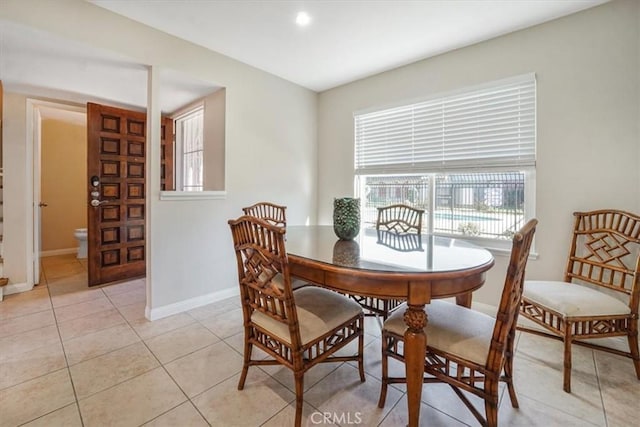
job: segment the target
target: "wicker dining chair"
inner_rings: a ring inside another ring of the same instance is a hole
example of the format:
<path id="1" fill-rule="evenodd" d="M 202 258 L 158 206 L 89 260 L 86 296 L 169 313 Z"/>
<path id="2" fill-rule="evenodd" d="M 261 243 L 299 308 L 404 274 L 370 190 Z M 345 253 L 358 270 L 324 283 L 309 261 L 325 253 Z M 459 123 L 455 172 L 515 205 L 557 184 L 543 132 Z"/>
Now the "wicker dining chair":
<path id="1" fill-rule="evenodd" d="M 571 393 L 572 343 L 632 358 L 636 375 L 640 380 L 640 361 L 638 343 L 638 314 L 640 294 L 640 217 L 634 214 L 617 210 L 598 210 L 588 212 L 576 212 L 572 240 L 563 281 L 538 281 L 528 280 L 525 284 L 521 307 L 522 315 L 545 329 L 539 330 L 520 324 L 519 329 L 525 331 L 562 340 L 564 344 L 563 390 Z M 582 340 L 626 336 L 629 348 L 629 352 Z"/>
<path id="2" fill-rule="evenodd" d="M 422 231 L 422 221 L 424 210 L 416 208 L 403 204 L 396 204 L 377 208 L 378 214 L 376 224 L 376 230 L 383 230 L 392 231 L 400 234 L 411 233 L 420 234 Z"/>
<path id="3" fill-rule="evenodd" d="M 286 207 L 268 202 L 260 202 L 250 206 L 241 208 L 245 215 L 257 217 L 265 220 L 271 224 L 286 227 Z"/>
<path id="4" fill-rule="evenodd" d="M 435 300 L 426 306 L 428 321 L 425 331 L 427 338 L 427 349 L 425 357 L 425 383 L 439 382 L 448 384 L 483 426 L 497 426 L 499 381 L 506 382 L 512 406 L 517 409 L 518 403 L 513 383 L 513 356 L 516 327 L 526 265 L 537 222 L 534 218 L 514 235 L 509 265 L 496 318 L 452 303 Z M 407 328 L 403 316 L 407 305 L 403 303 L 384 324 L 382 336 L 382 384 L 378 406 L 384 408 L 388 384 L 406 382 L 406 378 L 388 377 L 388 357 L 404 362 L 404 334 Z M 485 417 L 477 410 L 462 391 L 477 395 L 485 401 Z"/>
<path id="5" fill-rule="evenodd" d="M 335 292 L 313 286 L 309 286 L 293 291 L 291 284 L 289 266 L 284 240 L 285 229 L 253 216 L 244 216 L 229 221 L 235 249 L 244 322 L 244 363 L 238 386 L 239 390 L 243 390 L 249 367 L 259 365 L 284 365 L 294 373 L 296 401 L 295 426 L 301 426 L 303 399 L 303 384 L 305 372 L 319 363 L 357 361 L 361 381 L 365 381 L 363 361 L 363 312 L 358 304 Z M 335 356 L 336 352 L 354 340 L 358 341 L 358 353 L 351 356 Z M 252 349 L 254 345 L 269 354 L 271 359 L 252 359 Z"/>
<path id="6" fill-rule="evenodd" d="M 286 207 L 268 202 L 260 202 L 251 206 L 242 208 L 243 213 L 246 215 L 260 218 L 266 221 L 270 224 L 286 228 Z M 310 284 L 298 278 L 292 278 L 292 285 L 294 290 Z M 281 277 L 274 279 L 280 282 L 279 284 L 282 288 Z"/>
<path id="7" fill-rule="evenodd" d="M 419 237 L 422 231 L 422 218 L 425 210 L 414 208 L 404 204 L 396 204 L 377 208 L 378 212 L 376 224 L 376 229 L 378 236 L 378 243 L 388 246 L 390 239 L 390 234 L 394 234 L 399 237 L 410 235 L 416 235 Z M 387 319 L 391 311 L 398 307 L 404 301 L 397 299 L 382 299 L 374 297 L 351 295 L 349 296 L 361 305 L 366 311 L 366 315 L 371 316 L 380 316 L 383 320 Z M 381 239 L 384 234 L 385 238 Z"/>

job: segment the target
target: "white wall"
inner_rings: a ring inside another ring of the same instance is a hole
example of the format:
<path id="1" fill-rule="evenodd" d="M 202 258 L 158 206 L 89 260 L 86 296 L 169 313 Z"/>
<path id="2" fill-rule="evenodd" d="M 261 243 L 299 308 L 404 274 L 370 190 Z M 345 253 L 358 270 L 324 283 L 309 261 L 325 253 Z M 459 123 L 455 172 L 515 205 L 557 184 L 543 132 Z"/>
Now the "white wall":
<path id="1" fill-rule="evenodd" d="M 37 28 L 93 46 L 117 52 L 143 64 L 170 68 L 226 88 L 226 199 L 205 201 L 159 201 L 159 188 L 149 188 L 147 200 L 152 202 L 150 217 L 152 279 L 150 308 L 155 310 L 228 289 L 237 290 L 236 267 L 227 220 L 239 216 L 242 207 L 265 199 L 288 206 L 288 220 L 293 225 L 315 220 L 316 138 L 317 95 L 313 92 L 241 63 L 137 23 L 80 0 L 3 1 L 0 18 Z M 23 209 L 25 149 L 24 118 L 25 98 L 7 93 L 5 105 L 5 164 L 16 165 L 5 170 L 5 201 L 11 212 L 5 211 L 15 222 L 6 221 L 5 229 L 10 228 L 13 237 L 5 239 L 5 254 L 13 254 L 12 269 L 19 266 L 18 253 L 24 250 L 21 240 L 28 234 Z M 159 177 L 159 161 L 150 163 L 150 175 Z M 12 282 L 25 273 L 14 269 L 11 278 Z M 20 119 L 10 126 L 9 117 Z"/>
<path id="2" fill-rule="evenodd" d="M 537 233 L 538 259 L 529 263 L 528 278 L 560 278 L 566 262 L 572 225 L 572 211 L 605 208 L 616 208 L 640 213 L 640 133 L 638 124 L 640 91 L 640 64 L 639 2 L 632 0 L 618 0 L 586 11 L 416 63 L 322 93 L 319 99 L 318 138 L 319 147 L 318 212 L 319 223 L 331 223 L 332 197 L 353 194 L 353 111 L 430 95 L 529 72 L 537 74 L 537 217 L 540 222 Z M 496 305 L 504 280 L 508 258 L 498 255 L 495 267 L 489 272 L 487 285 L 477 292 L 476 300 Z"/>
<path id="3" fill-rule="evenodd" d="M 25 214 L 27 201 L 24 197 L 28 179 L 26 169 L 26 98 L 20 95 L 12 94 L 4 91 L 3 131 L 3 166 L 4 170 L 3 187 L 3 242 L 4 276 L 9 277 L 12 283 L 23 283 L 27 281 L 26 274 L 27 251 L 26 240 L 27 227 L 30 220 Z"/>

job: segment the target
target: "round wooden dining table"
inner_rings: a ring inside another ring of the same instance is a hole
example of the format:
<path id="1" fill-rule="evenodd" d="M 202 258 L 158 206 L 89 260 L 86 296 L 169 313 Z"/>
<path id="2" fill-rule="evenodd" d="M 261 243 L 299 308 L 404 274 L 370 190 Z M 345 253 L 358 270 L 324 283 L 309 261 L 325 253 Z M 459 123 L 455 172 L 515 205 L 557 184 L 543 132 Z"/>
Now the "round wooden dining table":
<path id="1" fill-rule="evenodd" d="M 409 426 L 418 426 L 427 338 L 423 331 L 428 321 L 423 307 L 435 298 L 455 297 L 458 304 L 470 306 L 472 293 L 484 284 L 486 271 L 494 265 L 494 258 L 489 251 L 461 239 L 429 235 L 399 234 L 363 228 L 355 239 L 347 241 L 337 239 L 332 226 L 287 226 L 286 245 L 291 275 L 317 285 L 348 294 L 381 298 L 406 300 L 408 307 L 403 317 L 408 328 L 405 334 L 405 367 L 406 371 Z"/>

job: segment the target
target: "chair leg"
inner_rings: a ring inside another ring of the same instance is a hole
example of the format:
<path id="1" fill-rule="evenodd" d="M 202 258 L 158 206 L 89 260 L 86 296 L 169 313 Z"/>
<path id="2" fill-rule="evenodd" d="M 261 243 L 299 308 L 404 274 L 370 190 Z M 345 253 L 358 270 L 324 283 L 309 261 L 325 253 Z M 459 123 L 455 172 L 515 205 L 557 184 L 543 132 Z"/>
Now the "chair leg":
<path id="1" fill-rule="evenodd" d="M 252 349 L 252 345 L 248 338 L 249 334 L 249 330 L 245 329 L 244 349 L 243 360 L 244 358 L 243 366 L 241 374 L 238 385 L 238 390 L 243 390 L 248 371 L 249 365 L 251 358 Z"/>
<path id="2" fill-rule="evenodd" d="M 572 325 L 569 321 L 565 324 L 564 347 L 564 357 L 563 380 L 563 388 L 566 393 L 571 393 L 571 380 L 572 358 L 572 334 L 571 336 Z"/>
<path id="3" fill-rule="evenodd" d="M 384 300 L 383 303 L 383 309 L 384 313 L 382 314 L 382 318 L 383 324 L 385 320 L 386 321 L 389 315 L 391 301 L 387 300 Z"/>
<path id="4" fill-rule="evenodd" d="M 519 405 L 513 382 L 513 362 L 515 343 L 515 331 L 511 331 L 507 338 L 507 350 L 505 356 L 504 377 L 504 381 L 506 382 L 508 390 L 511 403 L 513 408 L 519 408 Z"/>
<path id="5" fill-rule="evenodd" d="M 361 332 L 358 341 L 358 366 L 360 378 L 361 382 L 365 382 L 364 359 L 363 348 L 364 350 L 364 318 L 361 318 L 360 321 L 361 328 Z"/>
<path id="6" fill-rule="evenodd" d="M 381 387 L 378 405 L 379 408 L 384 408 L 386 398 L 388 383 L 388 358 L 387 354 L 388 344 L 388 339 L 385 332 L 383 330 L 382 339 L 382 356 L 381 360 L 382 372 Z"/>
<path id="7" fill-rule="evenodd" d="M 631 356 L 634 366 L 637 378 L 640 379 L 640 358 L 638 336 L 638 331 L 634 330 L 629 332 L 628 338 L 628 342 L 630 350 Z"/>
<path id="8" fill-rule="evenodd" d="M 485 407 L 486 425 L 489 427 L 497 427 L 498 423 L 498 404 L 498 381 L 491 379 L 486 379 L 484 384 L 485 390 Z"/>
<path id="9" fill-rule="evenodd" d="M 513 408 L 519 408 L 519 405 L 513 382 L 513 358 L 512 353 L 507 354 L 504 370 L 505 372 L 505 381 L 507 385 L 509 395 L 511 403 Z"/>
<path id="10" fill-rule="evenodd" d="M 303 404 L 303 398 L 304 376 L 304 372 L 294 372 L 295 386 L 296 400 L 295 423 L 295 427 L 301 427 Z"/>

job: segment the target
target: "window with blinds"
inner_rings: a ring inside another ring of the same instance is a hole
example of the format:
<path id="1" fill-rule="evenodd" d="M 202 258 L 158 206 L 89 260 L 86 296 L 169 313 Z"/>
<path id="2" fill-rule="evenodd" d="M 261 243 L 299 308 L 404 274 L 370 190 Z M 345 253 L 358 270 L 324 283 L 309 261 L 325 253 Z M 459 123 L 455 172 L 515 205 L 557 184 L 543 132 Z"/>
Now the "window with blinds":
<path id="1" fill-rule="evenodd" d="M 511 237 L 529 219 L 535 215 L 536 109 L 536 83 L 534 74 L 528 74 L 391 108 L 355 113 L 355 178 L 356 196 L 360 198 L 364 226 L 374 226 L 378 207 L 399 203 L 407 204 L 425 210 L 422 232 L 463 237 L 497 250 L 510 250 Z"/>
<path id="2" fill-rule="evenodd" d="M 518 168 L 535 166 L 535 141 L 536 83 L 534 74 L 528 74 L 459 92 L 406 105 L 374 111 L 355 114 L 355 169 L 357 174 L 383 174 L 414 171 L 418 172 L 444 170 L 465 170 L 495 168 Z"/>
<path id="3" fill-rule="evenodd" d="M 176 187 L 181 191 L 203 191 L 203 168 L 204 146 L 203 137 L 204 107 L 200 104 L 199 106 L 177 117 L 175 121 L 176 127 Z"/>

